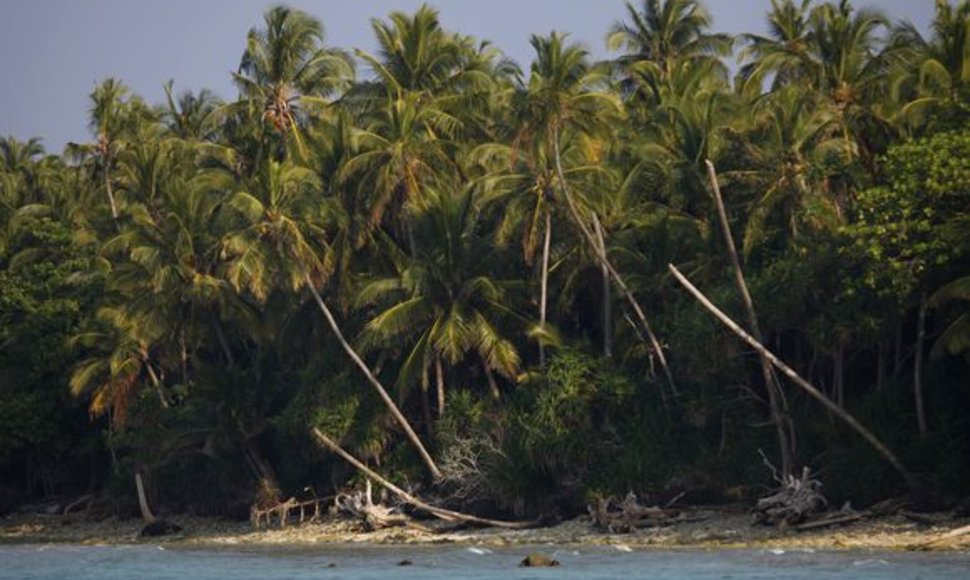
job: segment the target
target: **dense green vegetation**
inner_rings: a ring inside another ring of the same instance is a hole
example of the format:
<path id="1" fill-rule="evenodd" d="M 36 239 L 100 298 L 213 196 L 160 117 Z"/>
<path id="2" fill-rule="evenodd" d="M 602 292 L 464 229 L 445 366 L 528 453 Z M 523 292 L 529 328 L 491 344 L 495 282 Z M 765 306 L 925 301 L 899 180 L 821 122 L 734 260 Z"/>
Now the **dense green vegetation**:
<path id="1" fill-rule="evenodd" d="M 701 1 L 649 0 L 629 7 L 607 36 L 616 59 L 597 63 L 565 34 L 532 37 L 535 59 L 524 71 L 487 43 L 447 31 L 432 7 L 373 21 L 377 54 L 329 47 L 319 20 L 297 10 L 274 6 L 248 35 L 237 74 L 237 100 L 223 102 L 207 91 L 177 93 L 169 83 L 166 103 L 149 105 L 115 79 L 104 80 L 90 96 L 90 140 L 47 155 L 36 140 L 0 139 L 0 505 L 98 490 L 131 512 L 134 472 L 144 473 L 156 507 L 207 514 L 240 514 L 261 493 L 297 494 L 308 485 L 324 496 L 357 476 L 346 463 L 316 447 L 308 431 L 316 426 L 381 473 L 475 509 L 508 515 L 569 514 L 595 495 L 689 490 L 694 501 L 743 498 L 773 483 L 759 451 L 780 469 L 813 468 L 831 498 L 866 502 L 905 490 L 906 482 L 854 432 L 783 377 L 774 395 L 754 352 L 718 324 L 671 276 L 671 262 L 744 327 L 747 323 L 704 162 L 714 162 L 765 345 L 880 437 L 942 499 L 970 494 L 970 2 L 939 2 L 930 37 L 875 11 L 832 2 L 773 0 L 768 36 L 715 34 Z"/>

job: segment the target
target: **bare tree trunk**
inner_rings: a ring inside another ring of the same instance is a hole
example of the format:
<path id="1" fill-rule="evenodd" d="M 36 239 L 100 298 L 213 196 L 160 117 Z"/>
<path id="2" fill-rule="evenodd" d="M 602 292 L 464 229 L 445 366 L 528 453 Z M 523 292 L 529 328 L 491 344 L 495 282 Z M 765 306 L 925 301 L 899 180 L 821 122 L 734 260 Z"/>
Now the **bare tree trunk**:
<path id="1" fill-rule="evenodd" d="M 673 394 L 678 395 L 676 385 L 661 346 L 637 300 L 623 278 L 609 261 L 605 253 L 601 252 L 599 246 L 591 232 L 584 222 L 571 196 L 562 167 L 559 143 L 559 132 L 555 129 L 553 137 L 554 154 L 556 167 L 561 189 L 571 215 L 589 245 L 593 250 L 600 262 L 609 272 L 611 276 L 637 316 L 649 340 L 650 345 L 665 374 L 667 380 Z"/>
<path id="2" fill-rule="evenodd" d="M 150 509 L 147 498 L 141 473 L 136 471 L 135 476 L 135 482 L 137 495 L 140 509 L 143 521 L 148 524 L 155 522 L 157 518 Z"/>
<path id="3" fill-rule="evenodd" d="M 759 355 L 762 376 L 769 399 L 769 409 L 777 433 L 782 466 L 782 476 L 786 477 L 794 473 L 794 450 L 786 419 L 787 411 L 784 407 L 784 400 L 780 383 L 772 370 L 771 364 L 764 355 Z M 751 296 L 745 280 L 731 232 L 714 165 L 710 160 L 706 160 L 708 175 L 715 200 L 725 241 L 733 267 L 735 283 L 742 298 L 752 335 L 760 343 L 764 342 Z"/>
<path id="4" fill-rule="evenodd" d="M 229 366 L 235 366 L 235 361 L 222 327 L 221 323 L 217 314 L 213 313 L 212 316 L 213 323 L 218 341 Z"/>
<path id="5" fill-rule="evenodd" d="M 433 506 L 422 501 L 392 483 L 365 465 L 316 428 L 312 428 L 311 432 L 324 447 L 342 457 L 362 473 L 402 499 L 406 502 L 439 518 L 448 521 L 457 521 L 511 529 L 519 529 L 535 527 L 536 522 L 511 522 L 500 520 L 492 520 Z"/>
<path id="6" fill-rule="evenodd" d="M 548 272 L 552 230 L 550 209 L 546 208 L 545 227 L 541 268 L 540 311 L 540 325 L 542 330 L 545 331 L 547 316 L 548 286 Z M 545 348 L 543 340 L 540 336 L 539 350 L 540 366 L 543 369 L 545 365 Z"/>
<path id="7" fill-rule="evenodd" d="M 609 358 L 612 356 L 612 323 L 610 275 L 608 270 L 605 266 L 601 264 L 602 286 L 603 342 L 603 351 L 604 357 Z M 600 221 L 597 216 L 593 213 L 593 221 L 595 234 L 596 234 L 600 252 L 606 255 L 606 245 L 602 227 Z"/>
<path id="8" fill-rule="evenodd" d="M 840 340 L 835 350 L 833 369 L 833 394 L 835 401 L 840 407 L 844 407 L 844 347 Z"/>
<path id="9" fill-rule="evenodd" d="M 113 189 L 111 181 L 111 168 L 112 164 L 110 160 L 106 160 L 105 167 L 105 179 L 104 179 L 106 191 L 113 220 L 117 222 L 119 215 L 115 199 L 113 193 Z"/>
<path id="10" fill-rule="evenodd" d="M 444 372 L 440 355 L 435 355 L 435 362 L 436 388 L 437 392 L 438 418 L 443 418 L 445 411 L 445 391 Z"/>
<path id="11" fill-rule="evenodd" d="M 490 393 L 493 399 L 497 400 L 500 399 L 501 395 L 498 385 L 491 370 L 486 361 L 482 358 L 482 367 L 489 385 Z"/>
<path id="12" fill-rule="evenodd" d="M 421 387 L 421 402 L 423 419 L 425 427 L 425 432 L 429 439 L 433 437 L 434 425 L 431 408 L 429 388 L 429 379 L 427 367 L 425 367 L 422 373 Z"/>
<path id="13" fill-rule="evenodd" d="M 915 350 L 913 384 L 918 427 L 921 438 L 925 438 L 928 432 L 927 421 L 925 411 L 922 378 L 922 368 L 925 334 L 927 303 L 925 292 L 920 298 L 917 326 L 917 336 Z"/>
<path id="14" fill-rule="evenodd" d="M 140 352 L 144 366 L 152 384 L 156 391 L 160 403 L 163 408 L 167 409 L 170 405 L 163 387 L 159 378 L 152 366 L 146 351 L 144 349 Z"/>
<path id="15" fill-rule="evenodd" d="M 408 438 L 415 447 L 434 478 L 438 480 L 441 476 L 441 472 L 408 421 L 383 386 L 360 356 L 346 340 L 330 310 L 325 303 L 316 288 L 308 272 L 304 269 L 304 280 L 334 334 L 347 354 L 375 389 L 395 419 L 405 432 Z"/>
<path id="16" fill-rule="evenodd" d="M 678 282 L 682 285 L 709 311 L 723 324 L 745 342 L 768 359 L 773 366 L 839 418 L 866 440 L 869 444 L 899 472 L 910 487 L 916 489 L 919 485 L 912 473 L 902 464 L 895 454 L 853 416 L 804 379 L 738 325 L 712 303 L 673 265 L 669 263 L 668 268 Z"/>

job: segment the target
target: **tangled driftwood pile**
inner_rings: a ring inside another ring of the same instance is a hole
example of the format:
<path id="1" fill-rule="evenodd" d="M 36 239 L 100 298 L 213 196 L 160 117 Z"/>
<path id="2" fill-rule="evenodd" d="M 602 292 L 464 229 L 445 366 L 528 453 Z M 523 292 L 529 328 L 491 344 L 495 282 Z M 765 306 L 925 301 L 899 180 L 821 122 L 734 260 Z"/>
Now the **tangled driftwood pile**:
<path id="1" fill-rule="evenodd" d="M 781 481 L 782 485 L 777 493 L 761 499 L 757 503 L 754 512 L 756 523 L 768 525 L 781 525 L 788 526 L 802 523 L 811 515 L 821 512 L 827 505 L 827 501 L 821 493 L 822 484 L 818 480 L 811 478 L 809 468 L 805 467 L 800 478 L 792 475 L 785 476 Z"/>
<path id="2" fill-rule="evenodd" d="M 642 528 L 663 526 L 696 519 L 682 510 L 667 507 L 649 506 L 641 505 L 636 495 L 631 492 L 620 502 L 612 498 L 602 498 L 586 507 L 595 526 L 611 533 L 628 533 Z"/>

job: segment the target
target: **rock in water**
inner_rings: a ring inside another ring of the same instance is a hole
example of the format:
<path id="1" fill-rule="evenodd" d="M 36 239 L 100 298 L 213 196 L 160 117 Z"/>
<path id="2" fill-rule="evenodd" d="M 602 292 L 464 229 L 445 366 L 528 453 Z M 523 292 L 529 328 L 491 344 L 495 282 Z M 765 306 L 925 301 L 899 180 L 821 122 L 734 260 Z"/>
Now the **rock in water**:
<path id="1" fill-rule="evenodd" d="M 183 528 L 176 524 L 163 520 L 158 520 L 145 525 L 138 534 L 139 539 L 140 538 L 166 536 L 181 532 Z"/>
<path id="2" fill-rule="evenodd" d="M 561 565 L 557 560 L 551 558 L 543 554 L 534 552 L 525 557 L 520 563 L 520 567 L 553 567 Z"/>
<path id="3" fill-rule="evenodd" d="M 413 561 L 406 559 L 400 561 L 397 565 L 400 566 L 409 566 L 413 565 Z"/>

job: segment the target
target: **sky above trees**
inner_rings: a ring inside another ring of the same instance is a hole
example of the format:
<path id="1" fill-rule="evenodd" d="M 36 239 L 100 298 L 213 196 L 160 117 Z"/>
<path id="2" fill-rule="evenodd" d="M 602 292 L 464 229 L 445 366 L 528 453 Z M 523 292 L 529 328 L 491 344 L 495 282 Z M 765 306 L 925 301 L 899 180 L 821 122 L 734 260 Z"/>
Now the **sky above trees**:
<path id="1" fill-rule="evenodd" d="M 173 78 L 177 90 L 209 88 L 226 99 L 235 96 L 230 73 L 238 67 L 246 31 L 261 23 L 262 12 L 271 2 L 264 0 L 171 0 L 164 2 L 117 0 L 6 0 L 0 3 L 0 133 L 24 139 L 40 135 L 47 150 L 58 152 L 66 142 L 87 140 L 87 96 L 99 80 L 116 76 L 152 103 L 163 101 L 163 83 Z M 532 33 L 546 34 L 553 29 L 568 32 L 572 39 L 585 43 L 595 57 L 606 57 L 605 38 L 610 24 L 625 17 L 624 0 L 494 0 L 490 2 L 470 2 L 463 0 L 438 0 L 429 3 L 439 9 L 445 28 L 493 42 L 526 69 L 533 53 L 527 41 Z M 412 12 L 423 3 L 419 0 L 297 0 L 287 3 L 305 10 L 323 21 L 328 45 L 372 50 L 375 43 L 369 22 L 371 18 L 385 19 L 392 10 Z M 708 0 L 716 30 L 734 34 L 763 30 L 769 0 Z M 933 0 L 857 0 L 856 6 L 875 6 L 887 12 L 893 20 L 908 19 L 925 32 L 933 13 Z M 370 74 L 363 66 L 359 73 Z"/>

